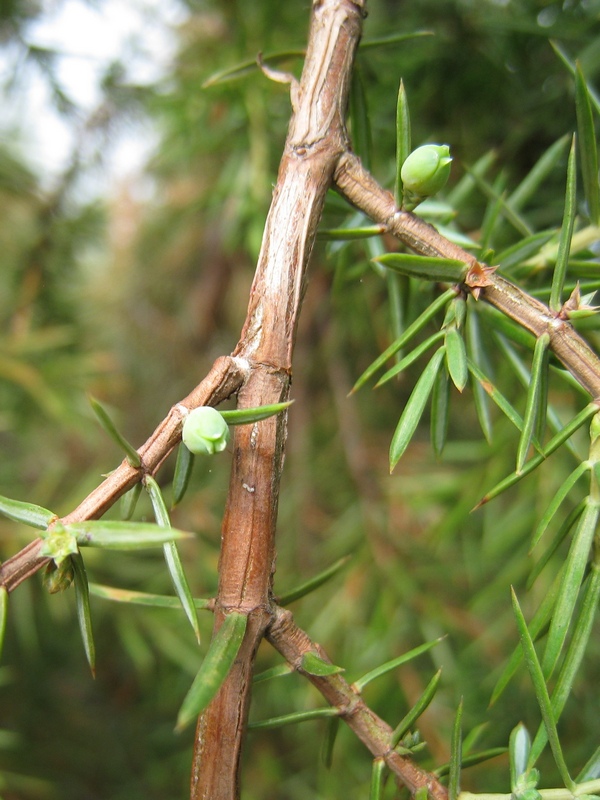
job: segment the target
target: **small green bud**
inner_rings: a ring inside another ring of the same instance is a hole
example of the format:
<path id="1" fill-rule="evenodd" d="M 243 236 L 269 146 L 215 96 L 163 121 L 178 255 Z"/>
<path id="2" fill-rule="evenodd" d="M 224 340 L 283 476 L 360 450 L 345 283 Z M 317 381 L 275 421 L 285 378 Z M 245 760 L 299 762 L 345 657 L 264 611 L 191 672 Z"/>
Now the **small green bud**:
<path id="1" fill-rule="evenodd" d="M 182 432 L 182 439 L 187 448 L 196 455 L 212 455 L 224 450 L 229 440 L 229 428 L 222 416 L 216 409 L 208 406 L 202 406 L 191 411 L 185 419 Z"/>
<path id="2" fill-rule="evenodd" d="M 401 178 L 403 185 L 405 206 L 415 207 L 422 200 L 435 194 L 443 188 L 449 178 L 452 159 L 449 154 L 449 147 L 445 145 L 424 145 L 413 151 L 406 159 L 401 169 Z"/>

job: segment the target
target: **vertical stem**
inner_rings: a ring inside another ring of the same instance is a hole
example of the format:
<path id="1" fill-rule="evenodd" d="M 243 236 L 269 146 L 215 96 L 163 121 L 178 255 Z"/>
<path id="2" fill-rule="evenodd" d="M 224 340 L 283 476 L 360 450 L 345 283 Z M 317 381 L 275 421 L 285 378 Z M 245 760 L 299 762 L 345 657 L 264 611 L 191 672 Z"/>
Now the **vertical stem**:
<path id="1" fill-rule="evenodd" d="M 331 184 L 336 163 L 348 144 L 344 121 L 354 54 L 362 30 L 363 0 L 314 0 L 306 59 L 300 84 L 292 81 L 293 112 L 250 297 L 247 317 L 234 356 L 247 361 L 251 371 L 238 397 L 239 409 L 286 400 L 289 394 L 293 349 L 305 275 L 327 191 Z M 191 800 L 236 800 L 239 796 L 239 764 L 248 711 L 254 655 L 273 614 L 270 598 L 275 553 L 274 542 L 280 479 L 286 435 L 286 414 L 235 430 L 232 473 L 223 525 L 215 629 L 219 627 L 226 612 L 235 610 L 249 615 L 244 642 L 233 667 L 214 700 L 200 718 L 197 729 L 191 781 Z"/>

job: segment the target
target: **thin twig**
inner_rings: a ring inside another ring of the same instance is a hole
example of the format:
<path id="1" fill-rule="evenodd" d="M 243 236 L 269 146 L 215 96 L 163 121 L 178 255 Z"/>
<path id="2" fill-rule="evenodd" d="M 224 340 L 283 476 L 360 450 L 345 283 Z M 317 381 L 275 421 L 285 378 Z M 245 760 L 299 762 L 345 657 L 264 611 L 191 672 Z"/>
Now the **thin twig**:
<path id="1" fill-rule="evenodd" d="M 559 313 L 554 313 L 545 305 L 479 262 L 474 256 L 444 237 L 432 226 L 412 213 L 398 210 L 391 193 L 382 188 L 354 154 L 346 153 L 339 161 L 335 176 L 335 187 L 346 199 L 376 222 L 384 224 L 388 231 L 418 254 L 428 256 L 439 256 L 458 260 L 470 265 L 473 272 L 472 279 L 467 278 L 466 287 L 476 297 L 486 301 L 538 337 L 545 333 L 549 334 L 551 348 L 561 362 L 594 399 L 600 398 L 600 359 L 587 343 Z"/>
<path id="2" fill-rule="evenodd" d="M 70 523 L 100 518 L 116 501 L 147 474 L 155 474 L 164 461 L 181 440 L 182 423 L 187 411 L 202 405 L 217 405 L 233 394 L 241 385 L 247 373 L 247 364 L 242 358 L 220 357 L 215 362 L 210 372 L 187 397 L 172 407 L 168 415 L 158 426 L 146 442 L 138 450 L 141 462 L 141 467 L 133 467 L 126 459 L 70 513 L 56 522 Z M 48 563 L 49 559 L 38 555 L 43 541 L 36 538 L 18 553 L 0 565 L 0 584 L 10 592 Z"/>
<path id="3" fill-rule="evenodd" d="M 273 610 L 273 620 L 266 632 L 266 637 L 291 666 L 306 677 L 332 706 L 338 709 L 340 717 L 365 745 L 375 758 L 383 758 L 389 768 L 413 794 L 419 789 L 426 788 L 430 800 L 447 800 L 447 790 L 435 776 L 420 767 L 410 758 L 399 754 L 390 745 L 392 728 L 369 708 L 360 696 L 340 674 L 321 676 L 308 673 L 302 668 L 303 658 L 308 653 L 312 653 L 329 662 L 326 652 L 317 644 L 311 641 L 307 634 L 297 626 L 290 611 L 276 606 Z"/>

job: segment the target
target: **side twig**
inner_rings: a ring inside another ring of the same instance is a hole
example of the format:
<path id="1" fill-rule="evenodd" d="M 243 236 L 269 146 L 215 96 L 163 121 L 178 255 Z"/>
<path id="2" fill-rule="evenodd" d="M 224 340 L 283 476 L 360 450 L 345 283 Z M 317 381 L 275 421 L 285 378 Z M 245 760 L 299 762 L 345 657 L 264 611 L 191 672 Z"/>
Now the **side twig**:
<path id="1" fill-rule="evenodd" d="M 181 439 L 181 428 L 186 411 L 202 405 L 217 405 L 233 394 L 243 382 L 248 366 L 242 358 L 220 357 L 215 362 L 210 372 L 187 397 L 172 407 L 168 415 L 158 426 L 146 442 L 138 451 L 141 463 L 140 467 L 133 467 L 126 459 L 71 512 L 57 522 L 70 523 L 99 518 L 124 494 L 147 474 L 154 475 Z M 48 563 L 49 559 L 38 555 L 43 541 L 37 538 L 17 554 L 0 565 L 0 584 L 10 592 Z"/>
<path id="2" fill-rule="evenodd" d="M 412 213 L 398 210 L 391 193 L 382 188 L 352 153 L 347 153 L 339 160 L 335 175 L 335 187 L 347 200 L 366 214 L 375 222 L 385 225 L 386 229 L 416 253 L 427 256 L 440 256 L 461 261 L 472 266 L 474 275 L 472 283 L 467 279 L 466 288 L 476 296 L 495 306 L 500 311 L 536 336 L 548 333 L 552 350 L 561 362 L 594 399 L 600 398 L 600 359 L 569 322 L 543 304 L 477 261 L 476 257 L 445 238 L 433 227 Z M 481 281 L 481 273 L 485 267 L 485 277 Z"/>
<path id="3" fill-rule="evenodd" d="M 448 792 L 435 776 L 416 765 L 412 759 L 401 755 L 390 746 L 392 728 L 366 705 L 362 698 L 340 674 L 319 676 L 308 673 L 302 669 L 303 657 L 308 653 L 312 653 L 329 662 L 326 652 L 317 644 L 311 641 L 307 634 L 296 625 L 290 611 L 277 606 L 274 610 L 273 620 L 266 632 L 266 638 L 294 668 L 308 679 L 334 708 L 338 709 L 340 718 L 344 721 L 375 757 L 384 759 L 388 767 L 413 794 L 419 789 L 427 789 L 430 800 L 447 800 Z"/>

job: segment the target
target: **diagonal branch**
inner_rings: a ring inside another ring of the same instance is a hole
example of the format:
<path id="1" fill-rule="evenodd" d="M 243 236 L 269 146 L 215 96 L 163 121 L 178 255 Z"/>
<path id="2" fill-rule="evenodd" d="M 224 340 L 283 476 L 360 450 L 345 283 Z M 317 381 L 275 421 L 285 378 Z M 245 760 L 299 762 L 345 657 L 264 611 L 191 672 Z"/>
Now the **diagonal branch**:
<path id="1" fill-rule="evenodd" d="M 539 301 L 491 270 L 486 269 L 484 280 L 474 277 L 472 284 L 467 277 L 466 286 L 475 296 L 485 300 L 537 337 L 548 332 L 551 347 L 557 357 L 593 399 L 600 398 L 600 358 L 566 320 Z M 476 276 L 480 276 L 484 268 L 473 255 L 446 239 L 433 227 L 412 213 L 398 210 L 391 193 L 381 187 L 353 153 L 346 153 L 339 161 L 335 176 L 335 186 L 347 200 L 377 222 L 385 225 L 386 230 L 416 252 L 426 256 L 440 256 L 458 260 L 470 265 Z"/>
<path id="2" fill-rule="evenodd" d="M 390 769 L 413 795 L 420 789 L 425 789 L 430 800 L 448 800 L 448 791 L 435 776 L 418 766 L 411 758 L 401 755 L 390 746 L 392 728 L 373 712 L 340 674 L 321 676 L 308 673 L 302 669 L 303 657 L 308 653 L 312 653 L 327 661 L 328 657 L 319 645 L 311 641 L 307 634 L 296 625 L 290 611 L 277 606 L 273 612 L 273 620 L 266 632 L 266 637 L 292 667 L 309 679 L 328 702 L 339 711 L 339 716 L 365 745 L 375 758 L 382 758 Z"/>
<path id="3" fill-rule="evenodd" d="M 210 372 L 187 397 L 175 405 L 138 452 L 142 465 L 136 469 L 126 459 L 70 513 L 58 521 L 70 523 L 99 518 L 124 494 L 147 474 L 153 475 L 180 441 L 183 420 L 187 411 L 202 405 L 216 405 L 228 398 L 241 386 L 248 369 L 247 363 L 242 358 L 220 357 L 215 362 Z M 18 553 L 0 565 L 0 585 L 10 592 L 48 563 L 49 559 L 39 555 L 43 540 L 35 539 Z"/>

